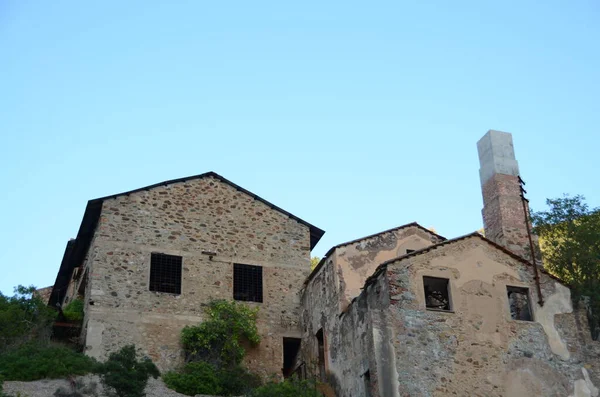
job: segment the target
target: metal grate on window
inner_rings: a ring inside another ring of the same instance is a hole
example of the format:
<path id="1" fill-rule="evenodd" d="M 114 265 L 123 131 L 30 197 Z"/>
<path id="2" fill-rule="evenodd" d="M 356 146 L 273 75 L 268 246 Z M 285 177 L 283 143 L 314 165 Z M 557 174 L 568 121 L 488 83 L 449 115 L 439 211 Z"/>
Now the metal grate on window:
<path id="1" fill-rule="evenodd" d="M 182 257 L 180 256 L 169 255 L 160 253 L 151 253 L 151 259 L 150 280 L 149 287 L 150 291 L 163 292 L 177 294 L 181 294 L 182 264 Z"/>
<path id="2" fill-rule="evenodd" d="M 239 264 L 234 264 L 234 299 L 240 301 L 246 301 L 263 302 L 262 266 L 258 266 Z"/>

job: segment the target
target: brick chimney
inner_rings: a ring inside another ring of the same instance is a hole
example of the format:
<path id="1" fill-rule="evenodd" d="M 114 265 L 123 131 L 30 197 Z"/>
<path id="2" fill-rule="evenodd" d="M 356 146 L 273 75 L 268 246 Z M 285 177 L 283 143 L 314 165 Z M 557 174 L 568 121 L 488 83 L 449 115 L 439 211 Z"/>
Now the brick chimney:
<path id="1" fill-rule="evenodd" d="M 522 202 L 520 194 L 519 173 L 519 166 L 515 158 L 512 135 L 505 132 L 490 130 L 477 142 L 480 166 L 480 177 L 484 206 L 482 211 L 485 235 L 489 239 L 519 255 L 529 260 L 531 256 Z M 540 249 L 536 248 L 536 258 Z"/>

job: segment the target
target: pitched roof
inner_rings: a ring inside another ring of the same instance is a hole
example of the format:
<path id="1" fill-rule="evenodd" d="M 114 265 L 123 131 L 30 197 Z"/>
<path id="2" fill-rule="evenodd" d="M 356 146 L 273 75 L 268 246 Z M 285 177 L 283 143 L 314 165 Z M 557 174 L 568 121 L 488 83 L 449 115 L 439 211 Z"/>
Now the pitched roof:
<path id="1" fill-rule="evenodd" d="M 88 249 L 99 219 L 103 202 L 108 199 L 112 199 L 118 197 L 152 189 L 158 187 L 199 179 L 210 177 L 214 178 L 222 182 L 247 195 L 290 218 L 308 227 L 310 232 L 310 249 L 312 250 L 321 238 L 325 232 L 321 229 L 307 222 L 234 183 L 214 172 L 208 172 L 198 175 L 175 179 L 162 182 L 129 191 L 94 199 L 88 201 L 84 214 L 76 239 L 68 242 L 54 286 L 52 294 L 50 298 L 49 304 L 54 305 L 62 300 L 71 275 L 72 269 L 82 262 Z"/>
<path id="2" fill-rule="evenodd" d="M 422 226 L 416 222 L 409 223 L 366 236 L 339 244 L 334 246 L 329 249 L 311 273 L 306 279 L 305 284 L 307 284 L 318 272 L 323 265 L 326 259 L 338 248 L 372 238 L 380 235 L 398 230 L 404 229 L 410 227 L 416 227 L 442 240 L 446 240 L 446 238 Z"/>
<path id="3" fill-rule="evenodd" d="M 372 275 L 366 280 L 363 288 L 372 282 L 389 264 L 411 257 L 420 255 L 441 247 L 447 245 L 453 244 L 466 239 L 474 237 L 479 238 L 490 245 L 522 263 L 528 266 L 534 266 L 531 262 L 518 255 L 504 247 L 488 239 L 476 231 L 465 235 L 443 241 L 439 243 L 420 249 L 386 261 L 380 264 Z M 540 272 L 545 274 L 564 285 L 568 285 L 563 281 L 557 277 L 551 274 L 542 268 L 537 268 Z"/>

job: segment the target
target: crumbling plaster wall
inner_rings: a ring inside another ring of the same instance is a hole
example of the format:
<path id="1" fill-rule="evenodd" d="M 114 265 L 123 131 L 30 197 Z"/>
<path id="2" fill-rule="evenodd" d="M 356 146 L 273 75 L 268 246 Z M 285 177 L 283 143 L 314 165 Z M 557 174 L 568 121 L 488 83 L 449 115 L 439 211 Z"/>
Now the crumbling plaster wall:
<path id="1" fill-rule="evenodd" d="M 186 325 L 198 324 L 203 318 L 203 305 L 213 299 L 233 299 L 233 262 L 263 266 L 263 303 L 247 303 L 260 308 L 258 326 L 262 341 L 259 347 L 250 351 L 246 363 L 254 370 L 265 374 L 282 373 L 282 337 L 299 337 L 300 289 L 310 270 L 310 235 L 307 227 L 228 185 L 213 178 L 201 178 L 109 199 L 104 202 L 98 227 L 88 253 L 89 281 L 86 314 L 86 347 L 88 354 L 100 358 L 128 343 L 134 343 L 153 359 L 162 370 L 173 368 L 182 361 L 179 340 L 180 330 Z M 182 294 L 178 295 L 148 291 L 151 252 L 159 252 L 183 257 Z M 212 261 L 203 250 L 218 252 Z"/>
<path id="2" fill-rule="evenodd" d="M 330 287 L 335 277 L 335 267 L 330 259 L 317 275 L 312 279 L 303 295 L 303 325 L 302 360 L 306 365 L 310 374 L 319 376 L 317 331 L 323 329 L 325 344 L 325 360 L 326 378 L 321 380 L 328 382 L 335 389 L 337 397 L 353 397 L 366 395 L 365 387 L 370 387 L 370 395 L 374 397 L 380 396 L 393 397 L 397 392 L 397 377 L 394 363 L 395 357 L 390 337 L 392 333 L 388 326 L 387 320 L 389 300 L 388 284 L 384 273 L 351 303 L 343 314 L 338 313 L 337 291 Z M 370 384 L 364 377 L 369 372 Z"/>
<path id="3" fill-rule="evenodd" d="M 384 233 L 336 248 L 332 256 L 337 270 L 337 275 L 338 288 L 344 292 L 340 294 L 340 311 L 344 311 L 351 301 L 359 295 L 367 278 L 372 275 L 378 265 L 386 261 L 406 254 L 407 249 L 418 250 L 442 241 L 439 237 L 414 226 L 410 226 Z"/>
<path id="4" fill-rule="evenodd" d="M 478 237 L 471 237 L 388 265 L 386 270 L 390 285 L 390 316 L 401 395 L 422 396 L 466 395 L 473 396 L 539 396 L 596 395 L 594 387 L 600 384 L 599 359 L 589 352 L 598 349 L 598 342 L 590 342 L 589 333 L 578 312 L 573 313 L 569 290 L 547 275 L 542 274 L 541 281 L 545 303 L 544 307 L 534 304 L 534 322 L 511 320 L 506 289 L 507 285 L 529 287 L 531 303 L 537 301 L 532 269 L 490 245 Z M 426 311 L 422 276 L 444 277 L 450 280 L 452 312 Z"/>

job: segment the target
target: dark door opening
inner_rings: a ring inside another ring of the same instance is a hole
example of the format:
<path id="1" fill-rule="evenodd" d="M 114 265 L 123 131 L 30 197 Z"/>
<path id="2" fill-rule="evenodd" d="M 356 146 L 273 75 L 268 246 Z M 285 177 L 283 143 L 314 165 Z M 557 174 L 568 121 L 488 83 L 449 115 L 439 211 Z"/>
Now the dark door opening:
<path id="1" fill-rule="evenodd" d="M 282 368 L 284 379 L 290 376 L 295 368 L 294 367 L 296 363 L 297 356 L 300 349 L 301 339 L 297 338 L 285 338 L 284 336 L 283 341 L 283 370 Z"/>
<path id="2" fill-rule="evenodd" d="M 317 332 L 316 336 L 318 344 L 318 362 L 319 374 L 321 381 L 325 381 L 326 377 L 325 354 L 325 347 L 323 330 L 321 329 Z"/>

